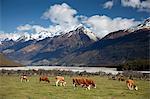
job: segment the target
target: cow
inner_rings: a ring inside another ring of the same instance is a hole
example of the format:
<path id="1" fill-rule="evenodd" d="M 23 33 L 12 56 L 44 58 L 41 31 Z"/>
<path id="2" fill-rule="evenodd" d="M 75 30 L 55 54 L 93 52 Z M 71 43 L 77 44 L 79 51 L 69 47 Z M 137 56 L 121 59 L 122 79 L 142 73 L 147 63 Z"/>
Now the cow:
<path id="1" fill-rule="evenodd" d="M 125 81 L 125 77 L 123 76 L 119 76 L 118 79 L 120 81 Z"/>
<path id="2" fill-rule="evenodd" d="M 93 80 L 86 78 L 73 78 L 73 84 L 74 88 L 78 86 L 77 85 L 84 87 L 89 90 L 90 90 L 91 86 L 92 87 L 96 88 L 96 85 Z"/>
<path id="3" fill-rule="evenodd" d="M 21 75 L 20 79 L 22 83 L 24 79 L 26 82 L 29 82 L 28 76 L 24 74 L 25 75 Z"/>
<path id="4" fill-rule="evenodd" d="M 115 77 L 116 77 L 116 80 L 121 81 L 125 81 L 126 79 L 126 78 L 122 73 L 118 73 Z"/>
<path id="5" fill-rule="evenodd" d="M 64 77 L 60 76 L 56 76 L 55 80 L 56 79 L 55 85 L 58 86 L 59 83 L 60 85 L 61 86 L 66 86 L 66 81 L 65 83 Z"/>
<path id="6" fill-rule="evenodd" d="M 50 79 L 49 81 L 48 76 L 42 76 L 39 78 L 39 82 L 44 81 L 50 83 Z"/>
<path id="7" fill-rule="evenodd" d="M 128 79 L 126 82 L 126 84 L 129 90 L 134 90 L 132 89 L 138 90 L 138 88 L 135 84 L 135 83 L 132 79 Z"/>

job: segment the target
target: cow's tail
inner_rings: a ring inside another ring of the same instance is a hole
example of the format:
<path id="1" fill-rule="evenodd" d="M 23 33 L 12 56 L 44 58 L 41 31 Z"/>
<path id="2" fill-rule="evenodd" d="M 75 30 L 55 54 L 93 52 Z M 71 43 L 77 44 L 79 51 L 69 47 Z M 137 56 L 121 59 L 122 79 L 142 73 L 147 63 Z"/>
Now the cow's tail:
<path id="1" fill-rule="evenodd" d="M 73 78 L 73 81 L 72 79 L 74 85 L 75 81 Z"/>

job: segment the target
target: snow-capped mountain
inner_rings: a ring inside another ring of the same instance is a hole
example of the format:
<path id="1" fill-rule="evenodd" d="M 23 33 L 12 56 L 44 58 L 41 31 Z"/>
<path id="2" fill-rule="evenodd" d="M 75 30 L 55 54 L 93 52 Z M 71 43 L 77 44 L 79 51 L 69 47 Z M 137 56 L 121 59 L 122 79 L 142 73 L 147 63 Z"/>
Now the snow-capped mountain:
<path id="1" fill-rule="evenodd" d="M 99 40 L 98 39 L 98 38 L 91 30 L 87 28 L 82 25 L 80 25 L 76 27 L 76 29 L 71 31 L 67 33 L 69 38 L 71 36 L 74 34 L 78 33 L 78 35 L 81 31 L 82 32 L 86 35 L 91 39 L 95 41 Z"/>
<path id="2" fill-rule="evenodd" d="M 125 31 L 131 32 L 138 31 L 136 30 L 143 29 L 150 29 L 150 18 L 147 19 L 142 23 L 137 26 L 133 27 L 130 28 Z"/>
<path id="3" fill-rule="evenodd" d="M 48 37 L 52 37 L 57 36 L 61 34 L 60 32 L 52 33 L 48 31 L 42 31 L 38 33 L 31 34 L 31 39 L 40 40 L 44 39 Z"/>
<path id="4" fill-rule="evenodd" d="M 136 26 L 132 27 L 128 29 L 115 31 L 116 32 L 112 32 L 107 35 L 103 38 L 101 39 L 114 39 L 127 35 L 131 33 L 136 33 L 140 30 L 144 32 L 145 31 L 150 30 L 150 18 L 148 19 L 147 19 L 142 23 Z"/>
<path id="5" fill-rule="evenodd" d="M 18 41 L 16 42 L 21 41 L 36 40 L 38 40 L 36 41 L 42 40 L 48 37 L 53 37 L 66 34 L 69 34 L 68 37 L 72 35 L 72 30 L 73 31 L 74 31 L 73 33 L 80 32 L 81 29 L 85 35 L 86 34 L 88 37 L 89 35 L 89 38 L 95 41 L 99 40 L 98 39 L 98 37 L 89 29 L 80 24 L 81 25 L 79 25 L 75 27 L 71 30 L 69 32 L 59 31 L 61 32 L 52 33 L 48 31 L 45 31 L 45 30 L 38 33 L 13 33 L 7 34 L 9 33 L 4 33 L 0 34 L 0 42 L 5 41 L 3 40 L 7 41 L 5 40 L 9 41 L 8 40 Z"/>
<path id="6" fill-rule="evenodd" d="M 17 41 L 17 42 L 21 40 L 22 41 L 35 40 L 40 41 L 38 40 L 42 40 L 48 37 L 53 37 L 61 35 L 68 34 L 68 38 L 69 37 L 73 34 L 72 33 L 80 32 L 81 29 L 85 35 L 86 34 L 90 39 L 91 39 L 95 41 L 97 41 L 99 39 L 96 35 L 96 34 L 91 31 L 90 29 L 85 27 L 85 26 L 81 24 L 73 28 L 69 31 L 68 32 L 62 31 L 58 31 L 60 32 L 53 33 L 49 31 L 44 30 L 40 32 L 36 33 L 29 33 L 25 32 L 21 33 L 0 33 L 0 45 L 2 41 L 10 40 Z M 142 23 L 137 26 L 132 27 L 128 29 L 123 30 L 124 32 L 128 32 L 127 34 L 135 31 L 141 29 L 150 29 L 150 18 L 147 19 Z M 74 32 L 71 31 L 76 31 Z"/>
<path id="7" fill-rule="evenodd" d="M 17 42 L 22 41 L 27 41 L 31 39 L 31 36 L 29 35 L 23 35 L 21 36 L 16 40 Z"/>

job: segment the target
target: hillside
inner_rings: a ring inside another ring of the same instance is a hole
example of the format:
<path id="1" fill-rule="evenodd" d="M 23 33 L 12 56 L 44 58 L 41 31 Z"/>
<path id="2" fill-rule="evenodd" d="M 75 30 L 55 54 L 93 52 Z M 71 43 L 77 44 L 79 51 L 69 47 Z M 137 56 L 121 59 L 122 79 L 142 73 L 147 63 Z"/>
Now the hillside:
<path id="1" fill-rule="evenodd" d="M 149 38 L 150 30 L 139 30 L 129 34 L 122 37 L 122 36 L 118 38 L 114 39 L 101 39 L 101 40 L 90 45 L 90 46 L 78 49 L 77 51 L 70 55 L 65 57 L 64 61 L 66 62 L 66 61 L 71 64 L 79 63 L 79 62 L 83 64 L 81 65 L 96 66 L 109 66 L 122 64 L 128 61 L 137 60 L 149 60 L 149 42 L 150 36 Z M 80 61 L 77 60 L 80 59 Z"/>
<path id="2" fill-rule="evenodd" d="M 17 66 L 24 66 L 20 64 L 10 60 L 11 59 L 7 59 L 1 52 L 0 55 L 0 67 L 17 67 L 15 66 L 19 67 Z"/>
<path id="3" fill-rule="evenodd" d="M 68 55 L 80 48 L 83 47 L 87 46 L 98 40 L 98 39 L 92 32 L 86 31 L 87 30 L 83 27 L 79 27 L 74 30 L 62 35 L 56 36 L 52 38 L 50 37 L 48 37 L 42 40 L 28 40 L 30 41 L 19 40 L 15 42 L 11 45 L 10 43 L 9 45 L 9 41 L 3 41 L 1 47 L 2 45 L 2 47 L 1 51 L 9 56 L 9 58 L 14 59 L 12 60 L 17 60 L 24 64 L 29 65 L 62 65 L 57 61 L 63 59 L 63 57 Z"/>

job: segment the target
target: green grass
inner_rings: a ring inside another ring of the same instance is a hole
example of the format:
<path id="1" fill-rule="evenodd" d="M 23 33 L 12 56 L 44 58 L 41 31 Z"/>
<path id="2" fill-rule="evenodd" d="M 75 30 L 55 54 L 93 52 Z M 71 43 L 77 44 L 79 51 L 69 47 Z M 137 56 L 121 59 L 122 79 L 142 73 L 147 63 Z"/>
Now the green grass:
<path id="1" fill-rule="evenodd" d="M 49 77 L 51 82 L 49 84 L 45 82 L 43 82 L 39 83 L 39 76 L 31 76 L 30 78 L 30 82 L 20 82 L 19 76 L 0 76 L 0 99 L 150 99 L 150 88 L 149 84 L 150 84 L 148 81 L 136 80 L 137 85 L 139 88 L 139 90 L 137 91 L 133 90 L 133 91 L 128 90 L 126 86 L 125 82 L 121 82 L 112 80 L 108 80 L 107 77 L 97 77 L 99 76 L 88 77 L 96 81 L 97 87 L 96 89 L 86 90 L 84 88 L 78 87 L 78 89 L 74 89 L 72 85 L 72 78 L 68 76 L 65 77 L 67 84 L 67 86 L 66 87 L 58 86 L 59 87 L 54 86 L 55 84 L 55 77 Z"/>

